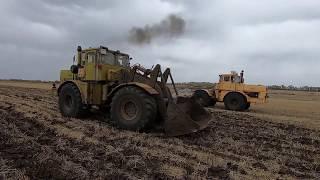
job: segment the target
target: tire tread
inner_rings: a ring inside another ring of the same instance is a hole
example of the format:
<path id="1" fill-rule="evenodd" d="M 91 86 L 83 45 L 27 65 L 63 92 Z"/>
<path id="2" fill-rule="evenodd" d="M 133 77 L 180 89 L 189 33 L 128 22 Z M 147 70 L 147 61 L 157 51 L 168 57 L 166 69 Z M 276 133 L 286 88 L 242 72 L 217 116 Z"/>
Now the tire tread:
<path id="1" fill-rule="evenodd" d="M 110 109 L 111 115 L 110 113 L 111 120 L 118 128 L 131 130 L 135 130 L 139 131 L 140 130 L 144 130 L 151 127 L 155 121 L 157 109 L 157 105 L 155 99 L 151 96 L 146 93 L 142 90 L 136 87 L 132 86 L 126 86 L 128 87 L 124 87 L 116 92 L 112 99 L 111 104 L 111 111 Z M 130 128 L 124 127 L 120 124 L 117 121 L 114 113 L 115 104 L 117 99 L 121 96 L 128 92 L 130 92 L 136 94 L 143 100 L 146 107 L 146 111 L 142 113 L 146 113 L 146 114 L 143 119 L 142 119 L 138 122 L 134 128 Z"/>

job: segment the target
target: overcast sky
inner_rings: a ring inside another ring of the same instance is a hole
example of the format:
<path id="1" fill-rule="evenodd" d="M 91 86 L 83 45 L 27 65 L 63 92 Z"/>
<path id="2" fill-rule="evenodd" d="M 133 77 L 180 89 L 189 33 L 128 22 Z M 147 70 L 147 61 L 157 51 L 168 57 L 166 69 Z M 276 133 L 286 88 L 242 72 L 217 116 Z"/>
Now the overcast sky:
<path id="1" fill-rule="evenodd" d="M 212 82 L 217 81 L 218 74 L 234 70 L 238 71 L 245 70 L 245 80 L 250 83 L 266 84 L 307 85 L 320 86 L 320 0 L 312 0 L 192 0 L 188 1 L 178 0 L 84 0 L 0 0 L 0 64 L 0 79 L 22 78 L 26 79 L 54 80 L 59 79 L 59 69 L 68 69 L 72 63 L 72 58 L 76 51 L 76 47 L 80 45 L 84 48 L 102 45 L 128 53 L 134 58 L 132 64 L 139 63 L 148 68 L 157 63 L 161 64 L 165 67 L 170 67 L 177 82 L 187 82 L 191 81 Z M 136 30 L 149 33 L 147 41 L 135 42 L 132 38 Z M 178 20 L 179 26 L 170 27 L 171 19 Z"/>

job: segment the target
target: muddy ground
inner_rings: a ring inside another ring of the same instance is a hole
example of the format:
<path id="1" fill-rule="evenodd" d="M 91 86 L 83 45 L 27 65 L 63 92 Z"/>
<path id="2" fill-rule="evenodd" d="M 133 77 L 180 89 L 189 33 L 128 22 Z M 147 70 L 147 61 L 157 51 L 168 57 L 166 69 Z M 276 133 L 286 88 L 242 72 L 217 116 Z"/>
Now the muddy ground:
<path id="1" fill-rule="evenodd" d="M 232 112 L 219 109 L 209 109 L 214 117 L 208 128 L 200 132 L 175 138 L 169 138 L 163 137 L 159 134 L 149 133 L 150 134 L 132 132 L 115 129 L 105 119 L 104 114 L 99 113 L 93 114 L 91 118 L 84 119 L 62 118 L 57 109 L 57 100 L 51 91 L 45 90 L 4 86 L 0 86 L 0 179 L 90 179 L 107 177 L 117 179 L 163 178 L 194 179 L 198 178 L 225 179 L 264 179 L 268 178 L 291 179 L 315 179 L 320 178 L 320 131 L 308 129 L 283 123 L 277 123 L 258 118 L 245 113 Z"/>

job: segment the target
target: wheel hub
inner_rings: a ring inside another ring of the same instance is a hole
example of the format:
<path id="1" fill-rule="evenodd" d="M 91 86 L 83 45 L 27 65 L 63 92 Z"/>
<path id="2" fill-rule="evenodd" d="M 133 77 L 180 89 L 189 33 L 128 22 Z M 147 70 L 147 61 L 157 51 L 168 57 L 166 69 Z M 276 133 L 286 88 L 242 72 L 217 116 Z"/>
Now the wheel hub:
<path id="1" fill-rule="evenodd" d="M 235 106 L 239 104 L 238 103 L 237 99 L 232 99 L 231 102 L 231 104 Z"/>
<path id="2" fill-rule="evenodd" d="M 138 113 L 138 109 L 136 103 L 134 101 L 128 100 L 124 102 L 121 105 L 121 114 L 123 118 L 130 121 L 131 120 L 135 119 Z"/>

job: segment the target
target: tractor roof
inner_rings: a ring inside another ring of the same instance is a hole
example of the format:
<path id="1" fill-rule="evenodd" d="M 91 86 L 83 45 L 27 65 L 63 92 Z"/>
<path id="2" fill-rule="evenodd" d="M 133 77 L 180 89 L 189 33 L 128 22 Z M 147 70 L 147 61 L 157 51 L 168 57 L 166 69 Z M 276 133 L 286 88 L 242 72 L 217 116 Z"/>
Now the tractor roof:
<path id="1" fill-rule="evenodd" d="M 94 48 L 90 47 L 82 50 L 83 51 L 93 51 L 101 49 L 105 49 L 109 52 L 115 55 L 117 55 L 128 56 L 129 58 L 129 54 L 124 53 L 119 51 L 120 50 L 112 50 L 107 47 L 101 46 L 99 47 Z"/>
<path id="2" fill-rule="evenodd" d="M 220 76 L 233 76 L 238 74 L 234 74 L 228 73 L 230 74 L 220 74 Z"/>

